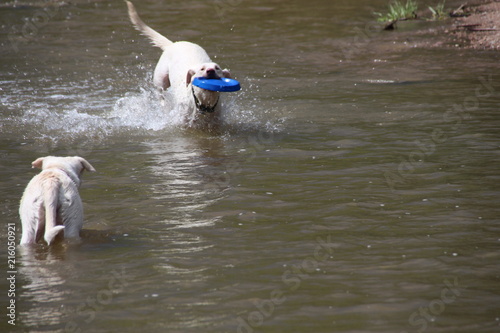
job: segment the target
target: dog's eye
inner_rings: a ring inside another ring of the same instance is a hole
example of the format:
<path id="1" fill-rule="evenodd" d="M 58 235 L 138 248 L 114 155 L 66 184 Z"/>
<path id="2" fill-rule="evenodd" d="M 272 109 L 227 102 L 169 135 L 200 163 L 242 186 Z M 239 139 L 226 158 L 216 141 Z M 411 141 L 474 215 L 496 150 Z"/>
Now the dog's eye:
<path id="1" fill-rule="evenodd" d="M 204 66 L 202 66 L 201 70 L 205 70 L 207 68 Z"/>

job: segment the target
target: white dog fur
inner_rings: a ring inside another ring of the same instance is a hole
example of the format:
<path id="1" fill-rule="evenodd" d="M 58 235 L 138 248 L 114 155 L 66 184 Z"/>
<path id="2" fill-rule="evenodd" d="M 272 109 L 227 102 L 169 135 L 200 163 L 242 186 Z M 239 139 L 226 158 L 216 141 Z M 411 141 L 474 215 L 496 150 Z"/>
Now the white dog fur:
<path id="1" fill-rule="evenodd" d="M 214 123 L 218 123 L 220 116 L 220 93 L 199 88 L 191 84 L 192 79 L 199 77 L 214 79 L 231 77 L 229 70 L 222 70 L 219 65 L 213 62 L 203 48 L 196 44 L 187 41 L 173 42 L 148 26 L 140 19 L 134 6 L 130 1 L 126 1 L 130 19 L 136 29 L 149 38 L 154 46 L 161 48 L 163 52 L 155 69 L 153 78 L 154 84 L 163 92 L 169 87 L 176 100 L 175 105 L 179 107 L 184 114 L 184 121 L 186 125 L 193 126 Z"/>
<path id="2" fill-rule="evenodd" d="M 43 237 L 50 246 L 57 236 L 64 233 L 64 238 L 79 238 L 79 234 L 83 224 L 83 206 L 78 190 L 81 183 L 81 176 L 84 170 L 95 172 L 94 167 L 82 157 L 62 157 L 49 156 L 39 158 L 32 163 L 32 167 L 43 170 L 31 180 L 27 186 L 22 197 L 19 211 L 22 224 L 22 233 L 21 244 L 30 244 L 37 243 Z"/>

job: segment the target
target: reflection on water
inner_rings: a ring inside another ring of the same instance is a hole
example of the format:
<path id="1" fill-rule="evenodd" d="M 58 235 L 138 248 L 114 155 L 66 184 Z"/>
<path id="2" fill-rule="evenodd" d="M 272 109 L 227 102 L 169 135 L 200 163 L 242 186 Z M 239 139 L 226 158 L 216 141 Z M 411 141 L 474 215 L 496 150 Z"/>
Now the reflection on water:
<path id="1" fill-rule="evenodd" d="M 150 168 L 152 173 L 158 181 L 153 186 L 153 198 L 159 202 L 167 202 L 169 207 L 165 207 L 169 212 L 167 224 L 174 225 L 179 228 L 190 228 L 198 226 L 211 226 L 216 221 L 212 219 L 205 220 L 200 218 L 199 213 L 222 197 L 220 193 L 215 193 L 209 190 L 209 186 L 213 181 L 206 172 L 211 168 L 211 164 L 219 165 L 224 158 L 220 151 L 223 147 L 223 142 L 219 137 L 202 136 L 198 137 L 171 137 L 169 141 L 148 142 L 147 149 L 153 160 Z"/>
<path id="2" fill-rule="evenodd" d="M 64 288 L 66 274 L 61 274 L 61 266 L 59 265 L 64 256 L 64 251 L 59 247 L 48 249 L 44 248 L 24 246 L 19 248 L 18 254 L 22 259 L 23 266 L 18 271 L 27 282 L 23 287 L 24 291 L 23 298 L 28 299 L 32 306 L 24 308 L 20 314 L 23 319 L 23 324 L 28 327 L 35 326 L 39 326 L 56 327 L 63 322 L 63 311 L 61 305 L 71 292 Z"/>
<path id="3" fill-rule="evenodd" d="M 242 92 L 225 95 L 224 126 L 218 134 L 180 128 L 174 109 L 162 104 L 150 80 L 160 53 L 131 28 L 123 1 L 82 1 L 58 7 L 58 12 L 27 41 L 18 44 L 19 52 L 2 48 L 10 43 L 9 29 L 0 30 L 0 194 L 2 222 L 18 223 L 19 198 L 34 173 L 29 163 L 43 155 L 84 155 L 98 170 L 85 178 L 80 190 L 86 215 L 81 242 L 48 248 L 42 245 L 18 248 L 17 311 L 19 331 L 34 332 L 291 332 L 496 332 L 498 328 L 498 212 L 499 53 L 429 47 L 428 37 L 439 38 L 439 25 L 408 28 L 389 33 L 374 31 L 372 12 L 385 10 L 388 1 L 293 1 L 221 2 L 180 1 L 136 3 L 145 20 L 172 39 L 193 41 L 204 46 L 215 61 L 228 68 L 242 84 Z M 16 2 L 0 5 L 4 27 L 24 24 L 49 4 L 44 1 Z M 199 17 L 221 18 L 201 27 Z M 13 331 L 2 319 L 0 331 Z M 6 254 L 0 250 L 0 262 L 6 262 Z M 3 280 L 0 290 L 8 288 Z"/>

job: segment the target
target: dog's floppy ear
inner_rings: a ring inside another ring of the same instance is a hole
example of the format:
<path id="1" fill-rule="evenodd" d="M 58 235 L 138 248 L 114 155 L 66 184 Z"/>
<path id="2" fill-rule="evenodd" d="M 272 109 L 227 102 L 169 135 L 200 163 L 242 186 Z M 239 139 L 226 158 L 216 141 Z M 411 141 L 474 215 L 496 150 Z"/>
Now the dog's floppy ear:
<path id="1" fill-rule="evenodd" d="M 168 89 L 171 85 L 170 81 L 169 76 L 167 73 L 163 78 L 162 82 L 162 86 L 163 90 L 164 90 Z"/>
<path id="2" fill-rule="evenodd" d="M 43 159 L 44 161 L 45 157 L 41 157 L 37 159 L 31 163 L 32 167 L 33 168 L 37 168 L 42 169 L 43 163 Z"/>
<path id="3" fill-rule="evenodd" d="M 96 171 L 95 169 L 88 161 L 81 157 L 77 157 L 77 158 L 81 163 L 84 169 L 90 172 L 94 172 Z"/>
<path id="4" fill-rule="evenodd" d="M 223 77 L 226 78 L 231 78 L 231 74 L 229 70 L 227 69 L 225 69 L 221 72 L 223 73 Z"/>
<path id="5" fill-rule="evenodd" d="M 191 82 L 192 76 L 196 74 L 195 70 L 191 69 L 189 69 L 187 73 L 186 80 L 186 86 L 188 86 Z"/>

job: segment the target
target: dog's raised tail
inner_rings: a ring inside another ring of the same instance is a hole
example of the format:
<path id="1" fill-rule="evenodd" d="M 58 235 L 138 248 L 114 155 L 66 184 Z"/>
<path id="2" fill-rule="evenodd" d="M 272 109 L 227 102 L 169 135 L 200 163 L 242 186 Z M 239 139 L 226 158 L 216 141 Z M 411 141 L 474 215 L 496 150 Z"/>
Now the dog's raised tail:
<path id="1" fill-rule="evenodd" d="M 153 45 L 162 49 L 163 50 L 169 45 L 173 43 L 171 41 L 156 31 L 151 28 L 142 21 L 137 12 L 132 2 L 125 0 L 127 4 L 129 17 L 135 28 L 135 29 L 139 31 L 150 39 Z"/>

